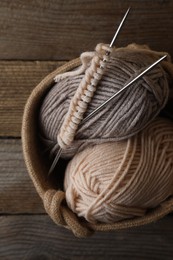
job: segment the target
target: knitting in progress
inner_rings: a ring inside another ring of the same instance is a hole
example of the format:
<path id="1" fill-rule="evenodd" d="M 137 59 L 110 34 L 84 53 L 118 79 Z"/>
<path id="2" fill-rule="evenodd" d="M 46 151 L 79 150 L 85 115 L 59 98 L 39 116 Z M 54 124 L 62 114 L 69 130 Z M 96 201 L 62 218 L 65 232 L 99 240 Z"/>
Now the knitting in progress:
<path id="1" fill-rule="evenodd" d="M 165 54 L 152 51 L 147 47 L 132 44 L 124 48 L 113 49 L 102 78 L 98 83 L 97 88 L 97 92 L 92 86 L 85 84 L 79 84 L 85 80 L 88 81 L 92 74 L 96 74 L 98 68 L 97 61 L 104 54 L 108 47 L 100 43 L 96 48 L 96 52 L 86 52 L 81 55 L 81 59 L 82 65 L 76 70 L 56 76 L 56 83 L 46 96 L 42 104 L 40 112 L 40 122 L 41 134 L 46 145 L 50 145 L 51 153 L 56 153 L 58 144 L 63 148 L 62 157 L 66 158 L 70 158 L 80 151 L 92 144 L 98 144 L 109 141 L 117 141 L 129 138 L 140 131 L 150 122 L 156 117 L 166 104 L 169 96 L 169 81 L 173 74 L 170 68 L 170 58 L 168 56 L 166 61 L 154 68 L 142 78 L 118 96 L 98 113 L 84 124 L 79 126 L 84 114 L 86 116 L 94 110 L 130 81 L 146 67 Z M 87 77 L 84 78 L 84 71 L 87 71 Z M 78 96 L 81 96 L 81 100 L 79 100 Z"/>
<path id="2" fill-rule="evenodd" d="M 80 57 L 66 63 L 45 77 L 32 92 L 25 106 L 22 125 L 22 143 L 25 162 L 30 176 L 43 202 L 46 211 L 55 223 L 71 230 L 78 237 L 87 237 L 95 231 L 106 231 L 134 227 L 153 222 L 173 211 L 173 123 L 172 119 L 173 81 L 173 67 L 169 53 L 153 51 L 146 45 L 131 44 L 126 47 L 118 48 L 113 48 L 116 39 L 128 15 L 130 8 L 128 8 L 116 31 L 110 44 L 97 44 L 95 51 L 82 53 Z"/>
<path id="3" fill-rule="evenodd" d="M 69 72 L 57 75 L 55 79 L 56 83 L 46 95 L 42 103 L 39 116 L 41 140 L 48 149 L 51 156 L 55 156 L 59 145 L 63 150 L 61 157 L 67 159 L 72 159 L 68 165 L 64 174 L 64 184 L 65 196 L 68 207 L 80 217 L 84 217 L 89 223 L 115 223 L 122 220 L 145 216 L 149 210 L 157 207 L 173 194 L 173 123 L 167 119 L 163 119 L 158 116 L 169 100 L 171 87 L 170 83 L 173 78 L 173 71 L 169 54 L 166 60 L 154 68 L 134 84 L 128 88 L 100 111 L 85 123 L 81 125 L 81 120 L 102 104 L 148 66 L 166 53 L 152 51 L 147 46 L 132 44 L 126 47 L 110 49 L 107 45 L 97 44 L 95 52 L 86 52 L 81 55 L 81 66 Z M 94 84 L 95 88 L 88 84 L 94 74 Z M 104 62 L 100 65 L 100 60 L 106 59 L 107 64 L 104 68 Z M 111 52 L 110 58 L 106 57 L 105 52 Z"/>

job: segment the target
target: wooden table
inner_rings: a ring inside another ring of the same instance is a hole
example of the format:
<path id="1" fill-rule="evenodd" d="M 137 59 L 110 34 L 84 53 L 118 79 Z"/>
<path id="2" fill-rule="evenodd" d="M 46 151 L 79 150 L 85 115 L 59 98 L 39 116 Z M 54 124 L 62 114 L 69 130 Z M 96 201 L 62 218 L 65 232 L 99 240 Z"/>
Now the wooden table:
<path id="1" fill-rule="evenodd" d="M 94 49 L 95 45 L 99 42 L 109 43 L 124 13 L 130 5 L 132 9 L 116 43 L 117 46 L 124 46 L 132 42 L 147 44 L 155 50 L 166 51 L 173 55 L 173 1 L 169 0 L 141 1 L 134 0 L 130 1 L 112 0 L 108 1 L 102 0 L 65 0 L 36 0 L 13 0 L 0 0 L 0 215 L 0 259 L 37 259 L 127 259 L 173 259 L 173 214 L 157 222 L 146 226 L 123 231 L 99 233 L 90 238 L 84 239 L 75 238 L 69 231 L 55 225 L 46 213 L 29 177 L 23 160 L 20 136 L 22 115 L 25 103 L 32 89 L 50 72 L 68 60 L 78 57 L 81 52 Z"/>

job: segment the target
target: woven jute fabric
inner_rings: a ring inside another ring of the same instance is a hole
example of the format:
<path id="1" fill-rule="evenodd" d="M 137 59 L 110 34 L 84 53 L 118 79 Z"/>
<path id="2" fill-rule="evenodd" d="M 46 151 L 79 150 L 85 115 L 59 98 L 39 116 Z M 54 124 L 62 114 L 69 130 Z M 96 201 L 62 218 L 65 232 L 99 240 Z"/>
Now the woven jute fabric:
<path id="1" fill-rule="evenodd" d="M 113 224 L 93 224 L 89 223 L 82 218 L 80 218 L 67 207 L 65 194 L 60 185 L 55 185 L 51 178 L 48 178 L 48 173 L 50 166 L 48 159 L 44 157 L 41 151 L 41 143 L 39 137 L 39 133 L 38 118 L 40 106 L 43 99 L 54 83 L 54 77 L 59 74 L 69 71 L 81 65 L 81 60 L 78 58 L 71 61 L 60 67 L 51 73 L 38 84 L 31 94 L 25 106 L 22 125 L 22 140 L 24 159 L 30 176 L 38 193 L 43 201 L 44 206 L 46 211 L 55 223 L 71 230 L 78 237 L 86 237 L 90 235 L 95 231 L 107 231 L 130 228 L 150 223 L 163 217 L 172 211 L 173 211 L 173 197 L 171 197 L 158 207 L 149 211 L 142 217 L 138 217 L 128 220 L 119 221 Z M 63 176 L 64 170 L 61 166 L 61 160 L 60 160 L 56 178 L 58 179 L 58 176 Z"/>

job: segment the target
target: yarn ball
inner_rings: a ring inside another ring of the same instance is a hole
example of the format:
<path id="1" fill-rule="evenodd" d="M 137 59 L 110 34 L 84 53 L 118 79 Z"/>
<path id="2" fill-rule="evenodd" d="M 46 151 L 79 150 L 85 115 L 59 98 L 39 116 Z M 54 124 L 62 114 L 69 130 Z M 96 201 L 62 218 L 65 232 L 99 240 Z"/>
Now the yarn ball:
<path id="1" fill-rule="evenodd" d="M 68 205 L 79 217 L 83 217 L 89 222 L 113 223 L 124 219 L 143 216 L 147 210 L 158 206 L 173 194 L 173 123 L 167 119 L 163 119 L 158 117 L 142 131 L 136 135 L 126 140 L 118 142 L 110 142 L 90 147 L 75 155 L 68 165 L 65 173 L 64 188 L 66 192 L 66 200 Z"/>
<path id="2" fill-rule="evenodd" d="M 78 152 L 83 150 L 89 145 L 122 140 L 134 135 L 140 131 L 151 121 L 156 117 L 165 105 L 167 101 L 169 93 L 168 79 L 168 75 L 161 63 L 153 69 L 119 95 L 111 102 L 107 105 L 93 117 L 79 127 L 72 145 L 63 150 L 62 157 L 67 158 L 71 158 Z M 85 116 L 89 115 L 95 109 L 117 92 L 141 72 L 148 66 L 161 57 L 163 53 L 154 53 L 145 46 L 138 46 L 133 44 L 123 48 L 114 48 L 111 54 L 110 60 L 108 62 L 103 77 L 99 82 L 95 93 L 86 111 Z M 83 71 L 80 67 L 69 73 L 60 75 L 58 82 L 52 87 L 45 97 L 41 106 L 39 119 L 40 123 L 40 130 L 43 142 L 48 146 L 53 154 L 57 152 L 58 145 L 57 141 L 57 137 L 66 115 L 72 98 L 77 90 L 86 70 L 91 64 L 91 60 L 95 52 L 83 53 L 81 57 Z"/>

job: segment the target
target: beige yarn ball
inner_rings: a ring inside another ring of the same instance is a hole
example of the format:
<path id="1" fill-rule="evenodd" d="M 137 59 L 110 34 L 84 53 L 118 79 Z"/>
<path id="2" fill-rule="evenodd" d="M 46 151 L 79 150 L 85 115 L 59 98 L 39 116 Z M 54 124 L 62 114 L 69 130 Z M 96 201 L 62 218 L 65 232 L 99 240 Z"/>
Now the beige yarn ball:
<path id="1" fill-rule="evenodd" d="M 125 219 L 143 216 L 149 209 L 156 207 L 173 194 L 173 123 L 167 119 L 157 118 L 141 132 L 135 136 L 124 141 L 118 142 L 110 142 L 92 146 L 77 154 L 74 157 L 68 165 L 65 173 L 64 188 L 66 192 L 66 198 L 68 206 L 80 217 L 84 217 L 89 222 L 113 223 Z"/>

